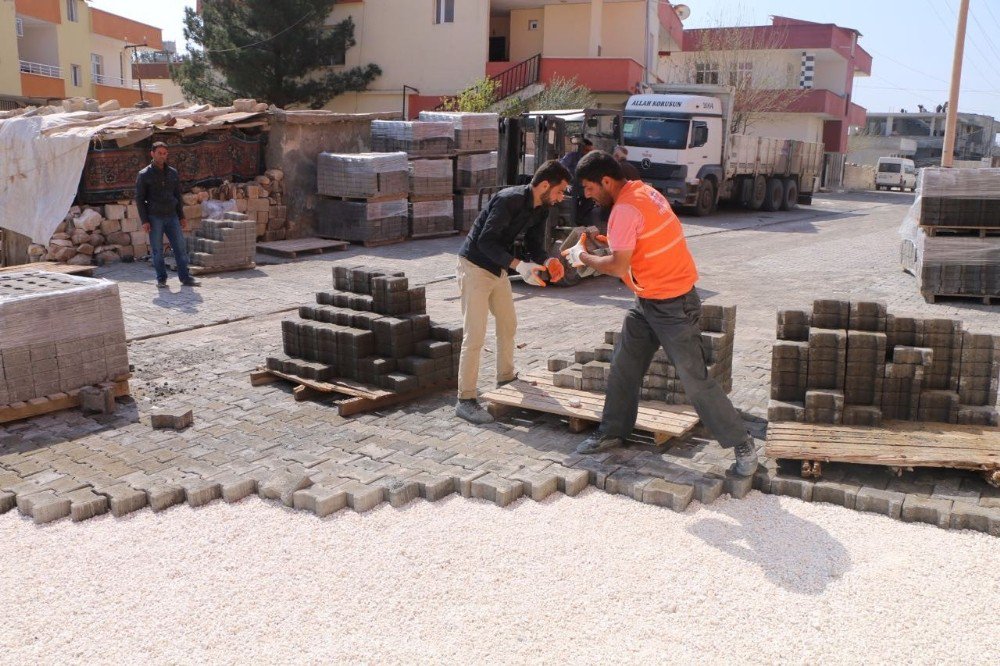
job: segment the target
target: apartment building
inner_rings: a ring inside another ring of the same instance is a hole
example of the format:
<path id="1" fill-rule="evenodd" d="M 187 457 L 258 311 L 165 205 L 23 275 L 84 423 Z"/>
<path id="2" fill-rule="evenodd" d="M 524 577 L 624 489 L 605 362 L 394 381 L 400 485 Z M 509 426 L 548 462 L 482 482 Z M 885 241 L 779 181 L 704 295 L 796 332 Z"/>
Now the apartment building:
<path id="1" fill-rule="evenodd" d="M 761 136 L 779 136 L 824 143 L 827 153 L 842 157 L 847 151 L 849 127 L 865 125 L 866 110 L 852 101 L 854 77 L 871 75 L 872 58 L 859 44 L 860 33 L 853 29 L 775 16 L 769 26 L 684 30 L 682 49 L 678 52 L 661 53 L 657 73 L 660 78 L 675 83 L 711 83 L 735 86 L 745 97 L 752 118 L 748 127 L 739 129 Z"/>
<path id="2" fill-rule="evenodd" d="M 165 70 L 155 72 L 160 78 L 152 79 L 139 79 L 143 72 L 134 70 L 133 60 L 146 58 L 164 49 L 161 29 L 91 7 L 82 0 L 5 0 L 0 2 L 0 108 L 11 108 L 26 104 L 42 104 L 71 97 L 88 97 L 103 102 L 116 98 L 122 106 L 131 106 L 143 99 L 155 107 L 180 101 L 184 98 Z"/>
<path id="3" fill-rule="evenodd" d="M 920 166 L 939 164 L 943 153 L 946 112 L 908 112 L 902 111 L 898 113 L 868 113 L 866 124 L 856 132 L 857 137 L 851 136 L 852 142 L 861 145 L 871 145 L 876 138 L 882 137 L 880 145 L 894 144 L 904 139 L 915 146 L 909 156 Z M 992 116 L 959 112 L 957 121 L 954 159 L 962 161 L 979 161 L 1000 155 L 996 142 L 1000 127 L 1000 123 Z"/>
<path id="4" fill-rule="evenodd" d="M 425 0 L 401 2 L 397 0 L 343 0 L 336 5 L 327 23 L 334 24 L 349 16 L 354 20 L 356 45 L 328 66 L 344 68 L 375 62 L 384 72 L 366 91 L 342 95 L 329 103 L 328 108 L 345 112 L 403 110 L 404 85 L 407 116 L 413 117 L 421 110 L 431 108 L 485 76 L 494 76 L 500 83 L 503 96 L 529 93 L 557 77 L 573 78 L 594 92 L 602 105 L 621 105 L 644 82 L 656 81 L 653 71 L 659 50 L 677 48 L 683 27 L 668 2 L 637 0 Z"/>

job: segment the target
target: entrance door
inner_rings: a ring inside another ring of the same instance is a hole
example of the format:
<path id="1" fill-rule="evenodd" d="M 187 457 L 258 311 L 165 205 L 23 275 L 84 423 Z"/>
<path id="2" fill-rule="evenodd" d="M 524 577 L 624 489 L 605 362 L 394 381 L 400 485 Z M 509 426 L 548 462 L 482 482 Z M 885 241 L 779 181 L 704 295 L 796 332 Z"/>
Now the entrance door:
<path id="1" fill-rule="evenodd" d="M 506 51 L 507 53 L 507 41 L 505 36 L 489 37 L 489 62 L 500 62 L 508 60 L 507 59 Z"/>

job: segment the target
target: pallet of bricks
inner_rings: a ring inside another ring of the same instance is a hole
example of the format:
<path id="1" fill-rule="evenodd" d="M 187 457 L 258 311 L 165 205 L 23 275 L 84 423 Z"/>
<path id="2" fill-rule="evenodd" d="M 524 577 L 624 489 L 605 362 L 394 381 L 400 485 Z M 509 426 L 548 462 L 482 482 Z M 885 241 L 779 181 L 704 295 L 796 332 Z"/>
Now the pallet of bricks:
<path id="1" fill-rule="evenodd" d="M 235 212 L 227 212 L 218 219 L 203 219 L 198 230 L 186 235 L 192 275 L 224 271 L 250 269 L 255 267 L 256 241 L 257 222 L 249 218 L 246 214 Z"/>
<path id="2" fill-rule="evenodd" d="M 916 201 L 903 225 L 902 263 L 906 269 L 917 276 L 921 293 L 931 303 L 942 297 L 974 298 L 988 304 L 1000 301 L 1000 169 L 959 169 L 925 168 L 922 172 Z"/>
<path id="3" fill-rule="evenodd" d="M 316 293 L 316 305 L 304 305 L 299 310 L 299 318 L 282 322 L 283 355 L 268 357 L 268 370 L 319 382 L 332 382 L 342 379 L 360 382 L 368 386 L 399 394 L 454 385 L 457 374 L 463 329 L 437 325 L 426 313 L 426 295 L 423 287 L 411 287 L 404 273 L 384 273 L 360 267 L 350 269 L 338 266 L 333 269 L 333 290 Z"/>
<path id="4" fill-rule="evenodd" d="M 409 237 L 416 239 L 449 236 L 455 233 L 452 191 L 453 184 L 454 127 L 449 121 L 396 121 L 374 120 L 371 126 L 373 151 L 405 151 L 409 159 L 409 182 L 408 203 Z"/>
<path id="5" fill-rule="evenodd" d="M 464 233 L 468 232 L 482 208 L 487 204 L 491 190 L 497 187 L 497 154 L 499 142 L 498 113 L 472 113 L 430 112 L 424 111 L 419 114 L 420 120 L 451 122 L 455 131 L 454 183 L 454 208 L 455 230 Z"/>
<path id="6" fill-rule="evenodd" d="M 548 360 L 548 369 L 554 386 L 606 393 L 613 353 L 620 336 L 619 330 L 605 332 L 605 342 L 593 348 L 579 348 L 572 358 L 556 356 Z M 732 388 L 732 366 L 736 319 L 736 307 L 710 304 L 703 304 L 699 324 L 702 331 L 702 343 L 708 364 L 708 373 L 729 393 Z M 644 400 L 653 400 L 676 405 L 690 404 L 674 365 L 661 347 L 655 354 L 652 362 L 643 380 L 640 398 Z"/>
<path id="7" fill-rule="evenodd" d="M 0 274 L 0 423 L 78 405 L 81 388 L 97 385 L 112 399 L 128 393 L 129 365 L 123 316 L 117 283 L 111 281 L 38 271 L 27 270 Z"/>
<path id="8" fill-rule="evenodd" d="M 408 234 L 408 206 L 407 195 L 409 187 L 408 158 L 406 152 L 349 154 L 321 153 L 318 158 L 317 173 L 317 186 L 319 197 L 316 210 L 316 236 L 361 243 L 369 247 L 405 241 Z"/>
<path id="9" fill-rule="evenodd" d="M 256 240 L 269 241 L 285 240 L 289 234 L 289 222 L 287 218 L 287 208 L 284 204 L 284 173 L 278 169 L 270 169 L 250 182 L 244 183 L 236 183 L 224 182 L 220 185 L 207 190 L 208 197 L 198 201 L 205 204 L 199 217 L 213 217 L 217 219 L 228 210 L 216 211 L 213 204 L 217 201 L 232 201 L 232 211 L 245 214 L 247 218 L 255 222 Z M 201 188 L 192 188 L 193 193 Z"/>

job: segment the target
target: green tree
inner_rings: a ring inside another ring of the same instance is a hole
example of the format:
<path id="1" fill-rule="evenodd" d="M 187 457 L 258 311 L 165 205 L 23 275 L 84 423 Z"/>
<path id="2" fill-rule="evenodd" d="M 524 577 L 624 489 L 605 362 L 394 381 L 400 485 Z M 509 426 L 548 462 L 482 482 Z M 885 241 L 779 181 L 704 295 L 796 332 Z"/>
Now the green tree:
<path id="1" fill-rule="evenodd" d="M 444 110 L 454 112 L 487 112 L 496 101 L 500 86 L 499 81 L 488 77 L 477 80 L 474 84 L 462 91 L 457 96 L 446 99 L 443 104 Z"/>
<path id="2" fill-rule="evenodd" d="M 337 0 L 204 0 L 201 16 L 189 7 L 185 9 L 185 35 L 189 52 L 180 63 L 172 68 L 172 76 L 189 99 L 226 106 L 237 98 L 253 98 L 279 106 L 301 105 L 320 109 L 331 99 L 345 92 L 365 89 L 382 71 L 375 63 L 338 71 L 331 70 L 330 65 L 343 62 L 345 51 L 355 45 L 353 21 L 349 18 L 333 26 L 324 24 Z"/>

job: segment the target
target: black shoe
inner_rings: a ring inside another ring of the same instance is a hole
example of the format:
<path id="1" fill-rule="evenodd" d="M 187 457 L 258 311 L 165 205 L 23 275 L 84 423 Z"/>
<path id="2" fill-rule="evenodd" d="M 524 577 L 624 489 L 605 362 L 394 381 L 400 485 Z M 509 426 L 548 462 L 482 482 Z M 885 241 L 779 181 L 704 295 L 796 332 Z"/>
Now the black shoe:
<path id="1" fill-rule="evenodd" d="M 157 287 L 162 289 L 167 288 L 167 284 L 166 280 L 157 280 Z"/>
<path id="2" fill-rule="evenodd" d="M 746 440 L 740 444 L 736 445 L 735 452 L 736 462 L 730 467 L 730 471 L 734 474 L 740 476 L 753 476 L 758 468 L 759 462 L 755 447 L 754 440 L 749 435 Z"/>
<path id="3" fill-rule="evenodd" d="M 201 285 L 201 283 L 193 278 L 189 278 L 182 281 L 181 284 L 188 287 L 197 287 Z"/>
<path id="4" fill-rule="evenodd" d="M 623 447 L 624 443 L 622 438 L 609 436 L 597 432 L 592 435 L 582 442 L 576 449 L 576 453 L 581 454 L 594 454 L 615 448 Z"/>
<path id="5" fill-rule="evenodd" d="M 476 425 L 482 425 L 493 422 L 494 418 L 480 405 L 476 399 L 461 399 L 457 401 L 456 410 L 456 416 Z"/>

